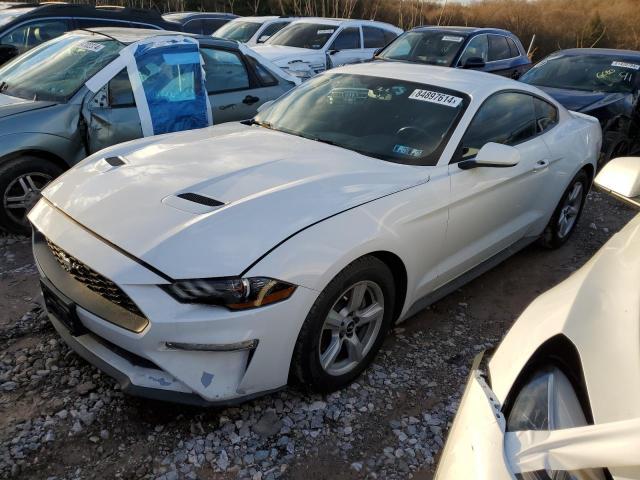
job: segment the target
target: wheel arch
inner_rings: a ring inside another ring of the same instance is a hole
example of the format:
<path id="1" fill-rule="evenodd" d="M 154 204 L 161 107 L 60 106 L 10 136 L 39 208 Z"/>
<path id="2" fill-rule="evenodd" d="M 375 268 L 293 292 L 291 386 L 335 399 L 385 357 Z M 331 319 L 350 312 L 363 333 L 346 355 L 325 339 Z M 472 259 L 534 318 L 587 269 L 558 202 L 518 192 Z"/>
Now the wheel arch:
<path id="1" fill-rule="evenodd" d="M 581 359 L 578 349 L 568 337 L 562 334 L 557 334 L 547 340 L 534 351 L 516 378 L 505 399 L 502 410 L 506 418 L 510 414 L 517 395 L 535 372 L 545 367 L 556 366 L 569 378 L 576 393 L 588 423 L 593 425 L 593 416 Z"/>
<path id="2" fill-rule="evenodd" d="M 396 288 L 396 293 L 394 305 L 394 313 L 393 322 L 396 323 L 403 309 L 406 299 L 407 292 L 408 276 L 406 267 L 402 259 L 397 255 L 389 251 L 379 250 L 363 256 L 372 256 L 383 262 L 391 270 Z"/>
<path id="3" fill-rule="evenodd" d="M 0 157 L 0 164 L 3 164 L 7 162 L 23 156 L 31 156 L 52 162 L 57 166 L 64 170 L 66 170 L 70 168 L 69 164 L 61 157 L 49 151 L 38 149 L 25 149 L 8 154 Z"/>

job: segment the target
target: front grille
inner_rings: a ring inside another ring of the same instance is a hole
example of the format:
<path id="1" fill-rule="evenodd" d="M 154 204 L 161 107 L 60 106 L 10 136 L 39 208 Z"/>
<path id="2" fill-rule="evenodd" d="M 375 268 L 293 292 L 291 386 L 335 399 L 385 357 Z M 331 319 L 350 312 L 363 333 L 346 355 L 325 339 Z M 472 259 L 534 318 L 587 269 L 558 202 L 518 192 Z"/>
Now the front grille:
<path id="1" fill-rule="evenodd" d="M 105 277 L 93 270 L 77 259 L 67 253 L 48 239 L 45 240 L 54 257 L 62 268 L 76 280 L 105 299 L 125 309 L 135 315 L 144 318 L 144 315 L 133 301 L 114 283 Z"/>

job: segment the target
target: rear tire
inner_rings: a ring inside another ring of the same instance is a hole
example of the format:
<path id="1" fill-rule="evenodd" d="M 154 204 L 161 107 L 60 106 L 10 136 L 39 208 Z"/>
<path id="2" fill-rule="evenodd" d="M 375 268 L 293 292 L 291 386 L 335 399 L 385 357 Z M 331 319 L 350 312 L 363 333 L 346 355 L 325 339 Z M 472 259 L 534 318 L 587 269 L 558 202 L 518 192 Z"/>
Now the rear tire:
<path id="1" fill-rule="evenodd" d="M 52 180 L 62 173 L 63 169 L 51 161 L 32 156 L 23 156 L 0 164 L 0 229 L 11 233 L 28 234 L 30 230 L 29 222 L 26 217 L 28 213 L 38 200 L 42 189 Z"/>
<path id="2" fill-rule="evenodd" d="M 383 262 L 371 255 L 356 260 L 343 269 L 327 286 L 315 301 L 300 331 L 293 354 L 291 376 L 304 387 L 323 393 L 331 392 L 344 387 L 357 378 L 372 361 L 381 346 L 393 320 L 395 297 L 395 291 L 392 272 Z"/>
<path id="3" fill-rule="evenodd" d="M 573 233 L 582 213 L 589 187 L 589 178 L 585 170 L 580 170 L 569 184 L 554 212 L 541 238 L 541 243 L 545 248 L 555 249 L 560 247 L 566 243 Z"/>

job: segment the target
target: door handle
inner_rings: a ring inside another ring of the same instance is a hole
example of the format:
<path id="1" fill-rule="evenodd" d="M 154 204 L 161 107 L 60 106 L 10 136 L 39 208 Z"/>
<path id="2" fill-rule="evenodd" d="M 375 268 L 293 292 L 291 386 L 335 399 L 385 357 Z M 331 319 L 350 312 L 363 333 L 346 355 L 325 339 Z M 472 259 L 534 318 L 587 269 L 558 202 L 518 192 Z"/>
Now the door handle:
<path id="1" fill-rule="evenodd" d="M 259 101 L 260 99 L 259 97 L 251 96 L 252 95 L 247 95 L 242 101 L 244 104 L 251 105 Z"/>
<path id="2" fill-rule="evenodd" d="M 550 163 L 548 160 L 541 160 L 537 161 L 534 168 L 533 167 L 533 172 L 537 172 L 542 170 L 548 167 Z"/>

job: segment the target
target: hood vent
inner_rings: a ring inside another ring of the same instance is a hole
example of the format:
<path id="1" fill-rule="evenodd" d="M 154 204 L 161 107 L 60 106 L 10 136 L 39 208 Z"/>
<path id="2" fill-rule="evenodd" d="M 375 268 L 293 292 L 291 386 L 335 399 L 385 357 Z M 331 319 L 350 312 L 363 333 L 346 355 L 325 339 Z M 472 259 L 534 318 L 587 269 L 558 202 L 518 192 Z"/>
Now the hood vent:
<path id="1" fill-rule="evenodd" d="M 125 163 L 120 157 L 114 157 L 108 157 L 103 160 L 113 167 L 118 167 L 126 164 Z"/>
<path id="2" fill-rule="evenodd" d="M 194 193 L 188 192 L 186 193 L 178 194 L 177 197 L 186 200 L 203 205 L 210 207 L 218 207 L 224 205 L 224 203 L 208 197 Z"/>

